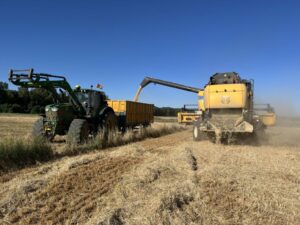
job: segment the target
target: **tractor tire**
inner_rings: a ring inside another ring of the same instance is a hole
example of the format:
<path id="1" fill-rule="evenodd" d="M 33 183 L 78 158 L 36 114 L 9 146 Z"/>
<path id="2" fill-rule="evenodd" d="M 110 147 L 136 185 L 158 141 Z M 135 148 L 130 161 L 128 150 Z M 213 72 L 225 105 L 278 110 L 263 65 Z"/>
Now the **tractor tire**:
<path id="1" fill-rule="evenodd" d="M 102 129 L 99 131 L 103 132 L 104 140 L 107 140 L 110 132 L 115 132 L 117 127 L 117 118 L 113 111 L 108 111 L 103 117 L 102 121 L 102 125 L 100 129 Z"/>
<path id="2" fill-rule="evenodd" d="M 41 137 L 47 139 L 48 141 L 52 141 L 54 137 L 54 135 L 45 133 L 44 128 L 44 118 L 42 117 L 38 119 L 34 124 L 32 130 L 32 136 L 35 137 Z"/>
<path id="3" fill-rule="evenodd" d="M 84 119 L 75 119 L 71 122 L 67 136 L 67 142 L 70 144 L 81 144 L 87 141 L 87 140 L 89 136 L 89 127 L 88 122 Z"/>
<path id="4" fill-rule="evenodd" d="M 34 124 L 32 130 L 32 136 L 35 137 L 43 137 L 44 135 L 44 131 L 43 118 L 39 118 Z"/>
<path id="5" fill-rule="evenodd" d="M 201 137 L 202 133 L 197 125 L 194 125 L 193 128 L 193 140 L 196 141 L 200 141 L 201 139 Z"/>

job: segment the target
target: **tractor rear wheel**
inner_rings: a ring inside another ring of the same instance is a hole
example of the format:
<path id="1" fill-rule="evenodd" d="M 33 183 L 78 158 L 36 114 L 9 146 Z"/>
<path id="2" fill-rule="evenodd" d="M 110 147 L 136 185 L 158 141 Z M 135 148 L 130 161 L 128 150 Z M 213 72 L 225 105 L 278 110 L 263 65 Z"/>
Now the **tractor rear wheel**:
<path id="1" fill-rule="evenodd" d="M 102 121 L 101 132 L 103 132 L 104 139 L 107 140 L 110 132 L 115 132 L 117 127 L 117 120 L 116 116 L 113 111 L 108 111 L 103 117 Z"/>
<path id="2" fill-rule="evenodd" d="M 88 140 L 89 132 L 89 127 L 88 122 L 84 119 L 74 119 L 71 124 L 67 135 L 67 142 L 73 144 L 81 144 Z"/>

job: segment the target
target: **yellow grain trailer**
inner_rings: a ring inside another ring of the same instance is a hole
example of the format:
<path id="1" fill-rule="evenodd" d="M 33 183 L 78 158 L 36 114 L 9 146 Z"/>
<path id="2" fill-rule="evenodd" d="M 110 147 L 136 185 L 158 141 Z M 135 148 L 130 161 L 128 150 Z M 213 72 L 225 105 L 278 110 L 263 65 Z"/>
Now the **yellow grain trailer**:
<path id="1" fill-rule="evenodd" d="M 129 101 L 127 100 L 107 100 L 108 106 L 112 108 L 114 110 L 116 117 L 117 115 L 118 126 L 120 130 L 124 130 L 127 128 L 133 128 L 140 125 L 145 126 L 149 126 L 154 120 L 154 105 L 145 103 Z"/>

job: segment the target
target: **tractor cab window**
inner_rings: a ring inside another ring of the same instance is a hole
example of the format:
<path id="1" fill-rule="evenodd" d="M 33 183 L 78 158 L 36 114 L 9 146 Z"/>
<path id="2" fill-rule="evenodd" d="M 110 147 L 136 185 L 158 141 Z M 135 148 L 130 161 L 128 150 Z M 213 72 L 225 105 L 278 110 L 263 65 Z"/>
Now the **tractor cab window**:
<path id="1" fill-rule="evenodd" d="M 87 93 L 78 92 L 77 94 L 76 92 L 76 95 L 78 99 L 81 103 L 86 102 L 87 102 L 89 98 L 89 94 Z"/>

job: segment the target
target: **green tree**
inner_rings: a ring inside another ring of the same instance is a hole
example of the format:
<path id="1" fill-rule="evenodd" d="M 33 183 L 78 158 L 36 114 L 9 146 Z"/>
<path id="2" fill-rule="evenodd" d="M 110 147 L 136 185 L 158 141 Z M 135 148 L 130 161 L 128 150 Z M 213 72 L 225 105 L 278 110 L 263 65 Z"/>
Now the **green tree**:
<path id="1" fill-rule="evenodd" d="M 37 88 L 30 91 L 30 96 L 31 104 L 34 105 L 46 106 L 47 105 L 53 103 L 53 98 L 52 93 L 44 89 Z"/>
<path id="2" fill-rule="evenodd" d="M 31 105 L 30 102 L 31 101 L 30 97 L 30 93 L 28 89 L 26 88 L 22 88 L 21 86 L 18 90 L 18 96 L 19 100 L 18 103 L 21 107 L 23 112 L 30 112 Z"/>

